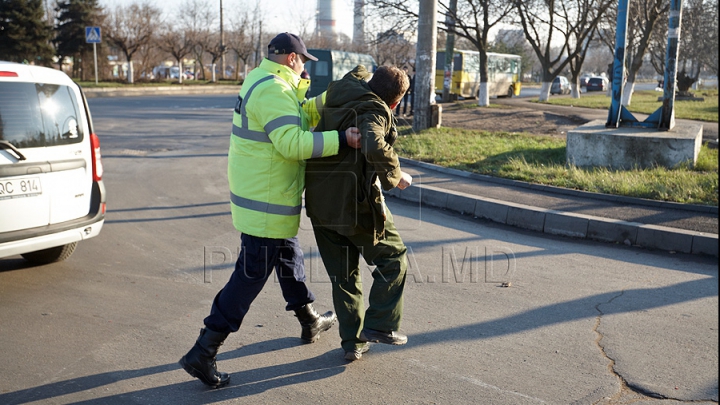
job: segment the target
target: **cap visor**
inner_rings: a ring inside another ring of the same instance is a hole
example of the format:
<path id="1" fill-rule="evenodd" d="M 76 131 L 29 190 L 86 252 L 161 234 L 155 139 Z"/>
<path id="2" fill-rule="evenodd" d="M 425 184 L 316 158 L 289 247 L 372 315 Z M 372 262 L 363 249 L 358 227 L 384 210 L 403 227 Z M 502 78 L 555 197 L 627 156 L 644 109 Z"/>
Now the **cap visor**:
<path id="1" fill-rule="evenodd" d="M 310 60 L 314 61 L 318 61 L 318 58 L 312 55 L 307 52 L 306 52 L 302 54 Z"/>

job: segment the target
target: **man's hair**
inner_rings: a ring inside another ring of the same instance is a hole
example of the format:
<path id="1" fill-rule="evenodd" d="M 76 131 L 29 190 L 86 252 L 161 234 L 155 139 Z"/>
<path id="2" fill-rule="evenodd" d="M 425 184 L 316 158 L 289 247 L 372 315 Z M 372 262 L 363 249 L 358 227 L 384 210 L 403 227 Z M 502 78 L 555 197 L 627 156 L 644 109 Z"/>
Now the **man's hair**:
<path id="1" fill-rule="evenodd" d="M 286 54 L 269 54 L 267 57 L 267 59 L 280 64 L 284 64 L 284 62 L 286 59 L 288 55 Z"/>
<path id="2" fill-rule="evenodd" d="M 400 100 L 409 88 L 409 81 L 408 76 L 405 72 L 394 66 L 381 66 L 377 68 L 368 84 L 374 93 L 378 95 L 388 106 L 390 106 L 400 101 Z"/>

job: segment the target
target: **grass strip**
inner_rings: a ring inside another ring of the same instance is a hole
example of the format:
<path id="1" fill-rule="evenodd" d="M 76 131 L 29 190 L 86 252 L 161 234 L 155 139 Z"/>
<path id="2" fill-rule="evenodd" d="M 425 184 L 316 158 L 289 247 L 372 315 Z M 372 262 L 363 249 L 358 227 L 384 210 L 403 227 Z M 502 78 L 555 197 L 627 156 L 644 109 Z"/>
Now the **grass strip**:
<path id="1" fill-rule="evenodd" d="M 586 191 L 667 201 L 718 206 L 718 150 L 702 146 L 698 160 L 693 168 L 688 164 L 682 164 L 675 168 L 658 167 L 647 169 L 613 170 L 605 168 L 581 168 L 566 163 L 566 142 L 564 138 L 517 133 L 475 131 L 452 128 L 429 129 L 415 135 L 409 127 L 403 127 L 395 147 L 400 156 L 445 167 L 504 178 Z"/>

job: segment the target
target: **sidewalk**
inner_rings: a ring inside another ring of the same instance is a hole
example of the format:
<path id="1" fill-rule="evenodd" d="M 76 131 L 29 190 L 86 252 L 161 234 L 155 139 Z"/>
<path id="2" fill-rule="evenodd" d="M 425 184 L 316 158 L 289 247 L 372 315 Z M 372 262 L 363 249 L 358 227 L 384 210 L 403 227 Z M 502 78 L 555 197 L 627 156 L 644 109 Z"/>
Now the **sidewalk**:
<path id="1" fill-rule="evenodd" d="M 394 189 L 385 194 L 407 201 L 448 210 L 530 230 L 556 235 L 636 246 L 651 249 L 718 256 L 718 207 L 682 204 L 586 192 L 496 178 L 451 169 L 401 158 L 401 165 L 414 179 L 412 186 L 404 190 Z"/>

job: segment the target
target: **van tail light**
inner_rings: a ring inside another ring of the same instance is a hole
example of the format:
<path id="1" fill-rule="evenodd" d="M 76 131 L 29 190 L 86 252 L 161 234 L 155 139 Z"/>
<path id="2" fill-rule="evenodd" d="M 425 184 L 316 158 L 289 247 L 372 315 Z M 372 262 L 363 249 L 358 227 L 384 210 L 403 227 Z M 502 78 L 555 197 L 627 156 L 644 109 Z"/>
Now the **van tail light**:
<path id="1" fill-rule="evenodd" d="M 101 160 L 100 145 L 99 139 L 96 134 L 92 133 L 91 132 L 90 137 L 92 153 L 93 181 L 101 181 L 103 173 L 103 168 Z"/>
<path id="2" fill-rule="evenodd" d="M 0 71 L 0 77 L 18 77 L 18 75 L 16 72 L 8 71 Z"/>

